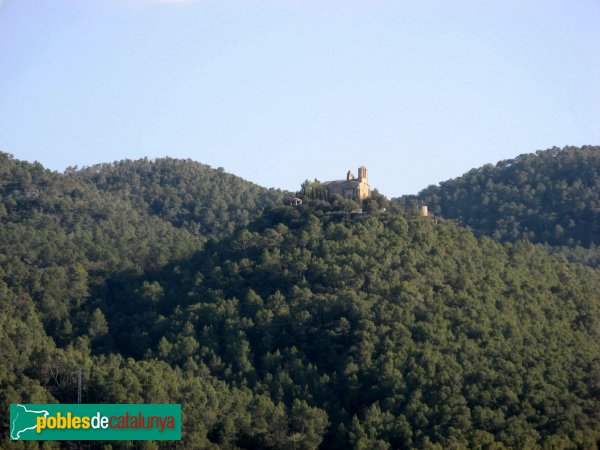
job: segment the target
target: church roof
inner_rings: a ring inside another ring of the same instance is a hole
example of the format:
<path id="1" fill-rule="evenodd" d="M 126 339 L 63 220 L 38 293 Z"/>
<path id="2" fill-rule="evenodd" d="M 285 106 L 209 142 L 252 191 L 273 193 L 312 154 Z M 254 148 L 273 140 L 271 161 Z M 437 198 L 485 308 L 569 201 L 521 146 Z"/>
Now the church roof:
<path id="1" fill-rule="evenodd" d="M 326 181 L 321 184 L 327 187 L 339 186 L 342 187 L 351 188 L 355 187 L 361 183 L 356 179 L 352 179 L 354 180 L 340 180 Z"/>

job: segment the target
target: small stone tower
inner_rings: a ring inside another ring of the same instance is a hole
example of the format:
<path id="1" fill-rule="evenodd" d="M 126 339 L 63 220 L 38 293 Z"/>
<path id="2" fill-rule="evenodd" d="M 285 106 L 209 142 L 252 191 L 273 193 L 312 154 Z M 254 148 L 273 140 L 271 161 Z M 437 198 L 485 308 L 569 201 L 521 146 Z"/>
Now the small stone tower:
<path id="1" fill-rule="evenodd" d="M 358 192 L 358 200 L 362 200 L 370 196 L 370 188 L 368 184 L 367 173 L 367 168 L 364 166 L 360 166 L 358 169 L 358 184 L 357 188 Z"/>
<path id="2" fill-rule="evenodd" d="M 367 168 L 364 166 L 360 166 L 358 169 L 358 181 L 361 182 L 367 183 Z"/>

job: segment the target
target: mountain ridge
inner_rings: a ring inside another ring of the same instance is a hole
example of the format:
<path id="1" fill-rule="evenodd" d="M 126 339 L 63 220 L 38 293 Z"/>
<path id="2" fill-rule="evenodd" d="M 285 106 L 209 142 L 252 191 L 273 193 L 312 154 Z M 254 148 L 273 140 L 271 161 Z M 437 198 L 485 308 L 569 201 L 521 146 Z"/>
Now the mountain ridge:
<path id="1" fill-rule="evenodd" d="M 59 173 L 0 154 L 0 358 L 0 398 L 6 403 L 74 402 L 76 392 L 71 373 L 83 370 L 85 403 L 182 403 L 186 448 L 302 449 L 479 448 L 594 448 L 600 441 L 600 271 L 567 261 L 563 253 L 552 254 L 525 239 L 496 241 L 442 216 L 433 221 L 411 213 L 412 203 L 398 201 L 384 212 L 387 199 L 378 194 L 364 202 L 361 214 L 354 203 L 334 197 L 331 202 L 307 198 L 301 206 L 284 205 L 287 193 L 262 189 L 203 165 L 173 159 L 128 161 Z M 215 219 L 207 220 L 202 206 L 213 201 Z M 10 430 L 5 410 L 0 412 L 2 430 Z M 150 448 L 167 448 L 167 443 L 149 443 Z M 207 186 L 196 185 L 203 173 Z M 61 448 L 61 443 L 46 443 L 46 447 Z M 10 445 L 4 432 L 1 446 Z"/>
<path id="2" fill-rule="evenodd" d="M 527 238 L 533 242 L 546 243 L 553 245 L 587 246 L 600 243 L 600 229 L 598 225 L 600 215 L 600 147 L 595 146 L 557 148 L 520 155 L 514 158 L 472 169 L 461 176 L 427 187 L 418 194 L 393 199 L 394 203 L 405 206 L 415 202 L 427 203 L 433 212 L 447 218 L 456 219 L 462 224 L 471 227 L 477 234 L 484 234 L 501 241 Z"/>

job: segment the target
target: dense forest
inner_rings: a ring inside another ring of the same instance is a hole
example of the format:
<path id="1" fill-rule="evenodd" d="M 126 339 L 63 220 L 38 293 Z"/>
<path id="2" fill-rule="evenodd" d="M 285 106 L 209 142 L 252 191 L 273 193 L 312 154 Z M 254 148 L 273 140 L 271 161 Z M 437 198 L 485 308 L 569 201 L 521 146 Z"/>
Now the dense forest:
<path id="1" fill-rule="evenodd" d="M 209 166 L 189 160 L 164 158 L 151 161 L 147 159 L 132 161 L 127 160 L 113 163 L 96 165 L 79 171 L 73 168 L 67 172 L 104 192 L 109 192 L 128 200 L 138 209 L 151 215 L 156 216 L 174 225 L 188 230 L 197 236 L 212 236 L 230 233 L 236 226 L 245 224 L 260 215 L 265 206 L 280 204 L 284 198 L 289 198 L 289 194 L 276 189 L 266 189 L 225 172 L 222 168 L 213 169 Z"/>
<path id="2" fill-rule="evenodd" d="M 416 199 L 395 200 L 395 209 L 378 193 L 359 206 L 335 197 L 331 202 L 306 200 L 302 206 L 286 206 L 284 192 L 263 189 L 232 176 L 188 160 L 126 161 L 58 174 L 0 153 L 0 383 L 2 403 L 76 401 L 75 371 L 84 371 L 84 403 L 181 403 L 183 407 L 183 441 L 89 443 L 90 448 L 295 449 L 597 448 L 600 441 L 600 271 L 591 267 L 569 262 L 563 253 L 549 254 L 546 248 L 515 236 L 493 235 L 496 241 L 470 224 L 477 234 L 444 217 L 447 212 L 430 202 L 443 217 L 437 221 L 420 218 L 400 206 Z M 61 448 L 61 442 L 8 442 L 8 407 L 0 410 L 2 448 Z M 597 212 L 592 193 L 586 197 L 590 216 Z M 595 242 L 591 234 L 572 243 L 586 245 Z M 548 154 L 531 155 L 543 162 Z"/>
<path id="3" fill-rule="evenodd" d="M 495 165 L 490 164 L 470 171 L 460 177 L 443 182 L 438 186 L 431 186 L 414 196 L 405 196 L 392 201 L 394 205 L 409 208 L 418 203 L 427 203 L 431 211 L 446 218 L 456 219 L 463 225 L 472 228 L 475 233 L 490 236 L 499 241 L 514 241 L 520 239 L 562 247 L 572 259 L 600 267 L 600 163 L 600 146 L 585 146 L 580 148 L 576 147 L 555 148 L 530 154 L 521 155 L 514 159 L 501 161 Z"/>

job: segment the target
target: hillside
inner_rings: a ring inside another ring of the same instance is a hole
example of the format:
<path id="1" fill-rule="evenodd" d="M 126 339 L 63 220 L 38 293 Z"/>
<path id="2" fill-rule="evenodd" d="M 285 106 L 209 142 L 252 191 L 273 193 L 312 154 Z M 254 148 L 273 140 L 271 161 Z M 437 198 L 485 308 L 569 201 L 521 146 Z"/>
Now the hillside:
<path id="1" fill-rule="evenodd" d="M 139 210 L 167 221 L 176 227 L 183 228 L 198 236 L 206 237 L 230 233 L 237 225 L 244 225 L 261 214 L 266 206 L 281 204 L 290 195 L 280 190 L 267 189 L 223 171 L 191 160 L 181 160 L 169 158 L 162 158 L 151 161 L 146 159 L 134 161 L 126 160 L 113 163 L 96 165 L 77 171 L 70 171 L 71 175 L 91 185 L 104 192 L 108 192 L 128 200 Z"/>
<path id="2" fill-rule="evenodd" d="M 142 273 L 146 270 L 159 268 L 171 261 L 187 258 L 201 247 L 202 242 L 187 231 L 175 228 L 169 223 L 142 213 L 125 199 L 102 191 L 73 177 L 65 176 L 45 169 L 39 164 L 19 161 L 4 153 L 0 153 L 0 358 L 2 362 L 0 373 L 0 398 L 3 403 L 55 401 L 50 392 L 72 386 L 73 369 L 81 366 L 95 337 L 106 332 L 106 320 L 101 310 L 94 307 L 92 293 L 104 286 L 107 277 L 120 273 Z M 7 436 L 8 420 L 5 409 L 0 414 L 3 440 Z M 8 448 L 8 444 L 2 443 L 1 448 Z M 66 401 L 74 401 L 72 394 Z"/>
<path id="3" fill-rule="evenodd" d="M 431 186 L 414 196 L 407 196 L 395 199 L 393 203 L 406 207 L 417 202 L 426 203 L 434 213 L 446 218 L 457 219 L 460 223 L 473 229 L 477 234 L 489 236 L 501 241 L 514 241 L 524 238 L 534 242 L 558 246 L 594 248 L 600 243 L 600 146 L 585 146 L 580 148 L 575 147 L 555 148 L 530 154 L 521 155 L 514 159 L 502 161 L 494 166 L 490 164 L 470 171 L 460 177 L 443 182 L 438 186 Z"/>
<path id="4" fill-rule="evenodd" d="M 594 448 L 600 441 L 600 272 L 547 253 L 526 241 L 500 243 L 442 219 L 436 223 L 396 212 L 380 213 L 378 197 L 364 214 L 352 214 L 350 205 L 308 201 L 300 207 L 267 206 L 280 193 L 257 189 L 265 207 L 242 227 L 213 229 L 212 239 L 195 236 L 191 205 L 182 200 L 180 206 L 153 209 L 151 200 L 193 199 L 183 188 L 196 175 L 176 175 L 188 166 L 175 160 L 162 161 L 167 179 L 153 174 L 152 162 L 136 182 L 137 161 L 60 174 L 1 154 L 0 161 L 0 397 L 3 402 L 75 402 L 75 370 L 84 372 L 83 400 L 88 403 L 183 403 L 184 448 L 223 449 L 559 448 Z M 0 411 L 1 448 L 8 447 L 6 409 Z M 146 448 L 172 448 L 171 443 L 146 443 Z M 102 178 L 117 166 L 123 176 Z M 133 443 L 112 443 L 112 448 L 133 448 Z M 48 443 L 43 448 L 61 448 L 60 442 Z M 182 191 L 170 191 L 180 178 Z"/>
<path id="5" fill-rule="evenodd" d="M 436 443 L 444 449 L 454 445 L 476 448 L 494 443 L 511 448 L 582 442 L 599 436 L 600 377 L 600 273 L 549 257 L 527 243 L 503 246 L 487 238 L 477 240 L 471 233 L 449 223 L 407 220 L 398 215 L 318 219 L 307 210 L 284 207 L 270 211 L 258 225 L 208 247 L 188 262 L 137 280 L 116 280 L 103 308 L 120 352 L 140 358 L 157 358 L 173 365 L 201 365 L 231 386 L 244 386 L 293 412 L 294 405 L 306 405 L 301 429 L 290 427 L 309 436 L 322 436 L 325 448 L 424 448 Z M 259 440 L 250 447 L 261 448 L 266 444 Z M 229 437 L 239 443 L 239 433 Z"/>
<path id="6" fill-rule="evenodd" d="M 74 177 L 65 176 L 45 169 L 39 164 L 33 164 L 16 160 L 6 154 L 0 154 L 0 276 L 17 295 L 36 301 L 36 306 L 47 326 L 54 330 L 64 327 L 71 328 L 69 313 L 71 308 L 82 304 L 89 296 L 89 287 L 99 283 L 108 275 L 130 270 L 139 273 L 148 269 L 160 267 L 168 262 L 186 257 L 201 247 L 201 242 L 185 230 L 177 229 L 167 222 L 140 212 L 128 201 L 118 196 L 98 190 L 95 186 L 84 183 Z"/>
<path id="7" fill-rule="evenodd" d="M 265 205 L 282 200 L 283 193 L 262 188 L 236 177 L 194 162 L 167 159 L 150 162 L 146 160 L 99 165 L 79 171 L 71 170 L 64 174 L 49 171 L 39 164 L 20 161 L 5 153 L 0 154 L 0 277 L 18 294 L 35 300 L 47 330 L 72 329 L 71 308 L 80 306 L 89 298 L 91 289 L 103 283 L 107 275 L 128 271 L 140 273 L 189 256 L 200 249 L 206 239 L 232 230 L 260 214 Z M 72 333 L 65 331 L 63 338 L 68 340 Z M 186 217 L 194 221 L 191 226 Z"/>

